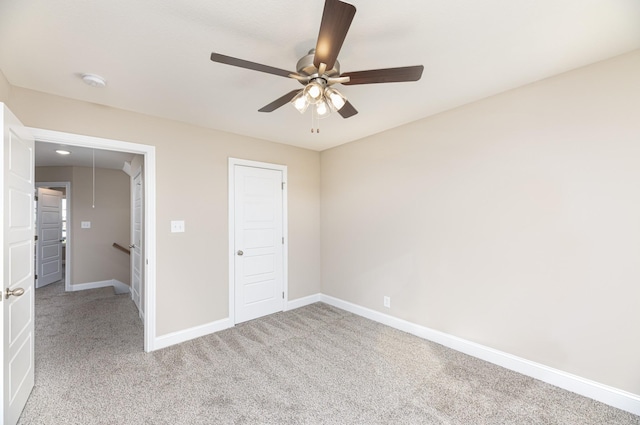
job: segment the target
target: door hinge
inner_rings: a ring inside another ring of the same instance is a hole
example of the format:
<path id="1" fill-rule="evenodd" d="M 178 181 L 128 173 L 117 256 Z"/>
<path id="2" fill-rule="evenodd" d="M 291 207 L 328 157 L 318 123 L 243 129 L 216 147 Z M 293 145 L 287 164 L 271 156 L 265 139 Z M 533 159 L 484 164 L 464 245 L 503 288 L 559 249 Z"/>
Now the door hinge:
<path id="1" fill-rule="evenodd" d="M 38 275 L 36 273 L 34 276 L 35 281 L 36 280 L 38 279 Z"/>
<path id="2" fill-rule="evenodd" d="M 38 240 L 38 236 L 36 235 L 34 235 L 34 240 L 37 241 Z"/>
<path id="3" fill-rule="evenodd" d="M 285 182 L 282 182 L 281 185 L 281 189 L 284 190 L 285 184 Z"/>
<path id="4" fill-rule="evenodd" d="M 282 292 L 282 297 L 284 300 L 284 292 Z"/>
<path id="5" fill-rule="evenodd" d="M 285 242 L 284 237 L 282 237 L 282 244 L 286 243 Z"/>
<path id="6" fill-rule="evenodd" d="M 35 201 L 38 201 L 38 196 L 36 196 L 38 195 L 34 196 Z"/>

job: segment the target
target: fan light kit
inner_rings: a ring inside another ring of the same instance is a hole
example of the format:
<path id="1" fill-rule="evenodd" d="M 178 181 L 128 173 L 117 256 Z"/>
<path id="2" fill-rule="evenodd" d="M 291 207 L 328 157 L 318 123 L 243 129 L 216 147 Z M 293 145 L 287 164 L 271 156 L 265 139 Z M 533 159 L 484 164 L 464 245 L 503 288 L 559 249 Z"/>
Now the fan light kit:
<path id="1" fill-rule="evenodd" d="M 337 58 L 356 11 L 353 5 L 337 0 L 326 0 L 316 47 L 298 61 L 296 68 L 297 73 L 217 53 L 211 53 L 211 61 L 294 79 L 300 82 L 305 88 L 290 92 L 261 108 L 258 112 L 271 112 L 290 102 L 302 114 L 311 106 L 312 112 L 312 133 L 314 132 L 313 123 L 314 119 L 324 118 L 336 110 L 343 118 L 348 118 L 358 113 L 345 96 L 332 86 L 336 84 L 351 85 L 417 81 L 421 78 L 424 67 L 422 65 L 351 72 L 341 74 Z M 315 132 L 320 132 L 317 126 Z"/>
<path id="2" fill-rule="evenodd" d="M 98 88 L 101 88 L 106 86 L 106 80 L 102 77 L 98 75 L 92 74 L 82 74 L 81 78 L 87 85 Z"/>

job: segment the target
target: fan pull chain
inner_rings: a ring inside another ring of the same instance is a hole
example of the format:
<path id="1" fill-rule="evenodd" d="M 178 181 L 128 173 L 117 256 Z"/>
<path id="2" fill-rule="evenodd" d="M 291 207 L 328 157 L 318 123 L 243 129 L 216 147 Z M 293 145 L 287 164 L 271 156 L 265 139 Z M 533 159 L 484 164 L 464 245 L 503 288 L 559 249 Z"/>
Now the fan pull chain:
<path id="1" fill-rule="evenodd" d="M 319 118 L 316 113 L 315 108 L 312 108 L 311 119 L 311 133 L 314 133 L 314 117 L 316 117 L 315 122 L 316 120 L 317 125 L 316 126 L 315 133 L 319 133 L 320 132 L 319 125 Z"/>

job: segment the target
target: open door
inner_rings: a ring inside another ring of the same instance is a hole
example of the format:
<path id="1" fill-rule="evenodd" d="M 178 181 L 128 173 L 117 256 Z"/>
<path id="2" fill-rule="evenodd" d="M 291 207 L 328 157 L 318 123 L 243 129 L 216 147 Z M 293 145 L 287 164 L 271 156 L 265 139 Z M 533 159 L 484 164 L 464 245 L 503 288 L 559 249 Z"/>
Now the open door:
<path id="1" fill-rule="evenodd" d="M 139 311 L 140 318 L 144 316 L 144 307 L 143 302 L 144 298 L 143 291 L 143 266 L 142 262 L 143 252 L 143 239 L 142 235 L 143 223 L 143 200 L 142 173 L 139 169 L 132 182 L 132 217 L 131 242 L 130 247 L 131 251 L 131 290 L 132 298 Z"/>
<path id="2" fill-rule="evenodd" d="M 0 161 L 0 175 L 2 180 L 0 190 L 3 204 L 2 223 L 0 232 L 2 259 L 1 273 L 2 277 L 2 299 L 0 303 L 2 327 L 1 377 L 2 381 L 2 413 L 0 419 L 1 425 L 12 425 L 16 424 L 34 385 L 34 200 L 34 139 L 4 104 L 0 103 L 0 120 L 3 131 L 2 161 Z"/>
<path id="3" fill-rule="evenodd" d="M 36 288 L 40 288 L 49 284 L 62 280 L 62 245 L 63 241 L 62 236 L 62 203 L 63 193 L 52 189 L 38 188 L 37 191 L 36 226 L 37 230 L 36 253 Z"/>

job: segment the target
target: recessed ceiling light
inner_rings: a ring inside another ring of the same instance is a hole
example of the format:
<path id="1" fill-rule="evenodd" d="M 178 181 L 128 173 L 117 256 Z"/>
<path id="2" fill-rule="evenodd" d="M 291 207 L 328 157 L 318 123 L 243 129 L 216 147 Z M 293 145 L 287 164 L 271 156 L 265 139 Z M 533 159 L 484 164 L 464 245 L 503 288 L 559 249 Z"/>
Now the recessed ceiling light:
<path id="1" fill-rule="evenodd" d="M 70 155 L 71 153 L 70 151 L 59 149 L 60 150 L 56 150 L 55 152 L 61 155 Z"/>
<path id="2" fill-rule="evenodd" d="M 101 88 L 106 86 L 106 80 L 102 77 L 98 75 L 92 74 L 82 74 L 81 79 L 88 85 L 94 87 Z"/>

